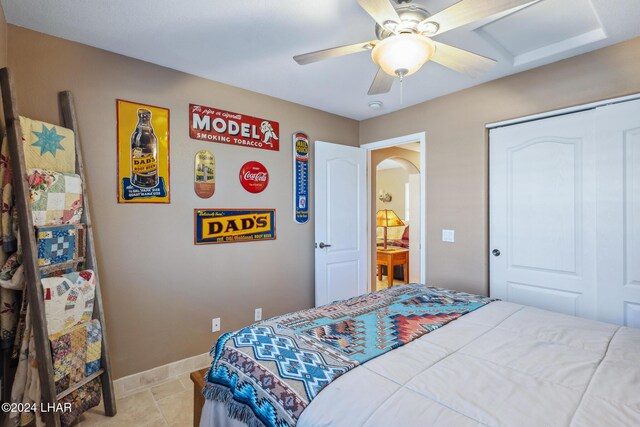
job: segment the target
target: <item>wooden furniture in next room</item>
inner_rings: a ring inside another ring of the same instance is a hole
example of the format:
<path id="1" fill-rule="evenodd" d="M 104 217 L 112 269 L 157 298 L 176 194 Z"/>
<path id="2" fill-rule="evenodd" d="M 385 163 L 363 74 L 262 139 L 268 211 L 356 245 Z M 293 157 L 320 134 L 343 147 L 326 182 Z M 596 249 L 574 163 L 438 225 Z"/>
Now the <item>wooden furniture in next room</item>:
<path id="1" fill-rule="evenodd" d="M 190 377 L 194 384 L 194 412 L 193 427 L 199 427 L 202 410 L 205 400 L 202 391 L 204 387 L 204 379 L 208 368 L 205 368 L 198 371 L 195 371 L 190 374 Z"/>
<path id="2" fill-rule="evenodd" d="M 405 284 L 409 283 L 408 277 L 409 265 L 409 249 L 399 248 L 397 249 L 378 249 L 377 252 L 376 261 L 378 272 L 378 280 L 382 280 L 382 267 L 384 264 L 387 268 L 388 286 L 390 288 L 393 284 L 393 267 L 396 265 L 403 265 L 404 275 L 404 282 Z"/>

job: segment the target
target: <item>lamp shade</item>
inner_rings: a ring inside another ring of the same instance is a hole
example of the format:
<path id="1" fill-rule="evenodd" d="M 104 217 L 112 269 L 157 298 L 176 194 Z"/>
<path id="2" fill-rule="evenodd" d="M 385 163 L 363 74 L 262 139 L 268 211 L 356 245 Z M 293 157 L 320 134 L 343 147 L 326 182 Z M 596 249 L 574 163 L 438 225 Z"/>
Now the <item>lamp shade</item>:
<path id="1" fill-rule="evenodd" d="M 393 210 L 383 209 L 376 212 L 376 226 L 383 227 L 390 227 L 403 226 L 405 225 L 401 219 L 397 216 Z"/>
<path id="2" fill-rule="evenodd" d="M 435 52 L 435 47 L 432 41 L 427 37 L 416 34 L 404 34 L 402 33 L 385 38 L 376 44 L 371 53 L 373 61 L 383 69 L 385 73 L 394 76 L 400 75 L 405 76 L 410 75 L 418 71 L 423 64 L 430 60 Z"/>

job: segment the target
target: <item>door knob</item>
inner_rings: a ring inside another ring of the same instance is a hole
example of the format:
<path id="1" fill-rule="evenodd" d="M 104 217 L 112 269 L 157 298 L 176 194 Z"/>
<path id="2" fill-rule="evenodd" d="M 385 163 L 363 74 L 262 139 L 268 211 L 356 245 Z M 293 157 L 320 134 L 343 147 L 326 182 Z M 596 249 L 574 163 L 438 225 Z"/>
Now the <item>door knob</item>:
<path id="1" fill-rule="evenodd" d="M 322 241 L 319 245 L 320 248 L 322 249 L 326 247 L 331 247 L 331 245 L 330 244 L 326 244 L 323 242 Z"/>
<path id="2" fill-rule="evenodd" d="M 492 252 L 493 255 L 497 257 L 500 256 L 501 253 L 500 250 L 496 249 L 495 248 Z"/>

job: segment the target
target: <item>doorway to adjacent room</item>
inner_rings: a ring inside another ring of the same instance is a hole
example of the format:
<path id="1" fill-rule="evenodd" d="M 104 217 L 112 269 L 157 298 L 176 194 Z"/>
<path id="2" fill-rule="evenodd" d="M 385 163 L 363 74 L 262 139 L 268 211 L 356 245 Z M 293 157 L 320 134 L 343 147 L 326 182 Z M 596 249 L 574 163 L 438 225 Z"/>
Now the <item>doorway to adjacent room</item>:
<path id="1" fill-rule="evenodd" d="M 425 132 L 362 145 L 369 153 L 369 167 L 370 221 L 369 233 L 371 268 L 370 290 L 377 290 L 404 283 L 425 283 L 426 245 L 426 191 L 423 179 L 426 165 L 426 141 Z"/>

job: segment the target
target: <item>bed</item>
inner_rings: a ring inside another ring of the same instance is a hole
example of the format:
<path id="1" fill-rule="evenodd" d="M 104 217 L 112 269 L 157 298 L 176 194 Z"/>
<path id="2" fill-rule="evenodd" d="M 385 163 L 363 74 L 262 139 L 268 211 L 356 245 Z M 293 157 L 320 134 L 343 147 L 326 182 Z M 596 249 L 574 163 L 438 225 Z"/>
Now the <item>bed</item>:
<path id="1" fill-rule="evenodd" d="M 564 426 L 640 426 L 640 330 L 572 317 L 520 305 L 415 285 L 396 287 L 324 307 L 338 312 L 347 305 L 356 320 L 365 313 L 375 313 L 378 322 L 388 322 L 384 312 L 394 312 L 380 300 L 391 297 L 412 301 L 422 298 L 431 313 L 457 313 L 443 322 L 423 322 L 424 334 L 408 328 L 413 338 L 353 367 L 326 384 L 304 408 L 295 421 L 298 426 L 425 426 L 429 425 L 462 426 L 473 425 Z M 242 419 L 252 425 L 265 425 L 247 406 L 238 405 L 218 394 L 217 399 L 207 392 L 211 371 L 207 375 L 206 396 L 200 426 L 232 427 L 245 425 Z M 347 337 L 349 332 L 338 328 L 331 331 L 334 337 Z M 316 315 L 313 309 L 301 312 L 303 317 Z M 450 299 L 463 301 L 458 310 Z M 288 425 L 281 419 L 273 425 Z M 221 348 L 218 344 L 212 352 L 213 356 Z"/>

